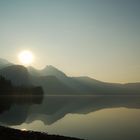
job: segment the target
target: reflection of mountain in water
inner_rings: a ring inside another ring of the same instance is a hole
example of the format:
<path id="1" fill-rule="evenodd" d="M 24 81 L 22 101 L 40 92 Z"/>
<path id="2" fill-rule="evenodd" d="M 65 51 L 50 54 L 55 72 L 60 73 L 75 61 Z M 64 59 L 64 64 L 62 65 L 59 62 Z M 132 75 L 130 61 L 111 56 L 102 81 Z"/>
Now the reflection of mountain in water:
<path id="1" fill-rule="evenodd" d="M 43 91 L 41 87 L 27 86 L 29 87 L 19 86 L 16 87 L 14 86 L 13 85 L 10 80 L 6 80 L 4 77 L 0 76 L 0 113 L 4 113 L 9 110 L 10 111 L 12 106 L 15 105 L 20 105 L 18 106 L 26 105 L 26 109 L 27 108 L 33 104 L 40 104 L 42 102 L 43 96 Z M 15 120 L 17 117 L 18 116 L 15 116 Z"/>
<path id="2" fill-rule="evenodd" d="M 117 97 L 111 96 L 85 96 L 81 97 L 75 96 L 66 96 L 62 97 L 48 96 L 49 97 L 45 97 L 43 102 L 41 103 L 43 104 L 35 105 L 13 105 L 10 109 L 10 110 L 3 113 L 1 113 L 0 118 L 1 123 L 12 125 L 18 125 L 24 122 L 30 123 L 31 122 L 35 120 L 41 120 L 45 123 L 47 124 L 51 124 L 62 118 L 67 114 L 72 113 L 81 114 L 85 114 L 107 108 L 127 107 L 128 108 L 140 108 L 140 97 L 132 96 L 115 96 Z"/>

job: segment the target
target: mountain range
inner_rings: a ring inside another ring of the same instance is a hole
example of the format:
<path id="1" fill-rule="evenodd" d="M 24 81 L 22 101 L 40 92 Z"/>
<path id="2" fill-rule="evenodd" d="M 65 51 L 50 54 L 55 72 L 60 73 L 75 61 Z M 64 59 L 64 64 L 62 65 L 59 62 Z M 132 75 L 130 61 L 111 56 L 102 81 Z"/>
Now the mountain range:
<path id="1" fill-rule="evenodd" d="M 25 67 L 21 65 L 17 65 L 13 64 L 6 60 L 2 59 L 0 59 L 0 75 L 4 76 L 6 79 L 11 80 L 14 85 L 17 86 L 32 86 L 30 85 L 42 86 L 44 91 L 46 95 L 129 95 L 135 95 L 140 94 L 140 83 L 129 83 L 125 84 L 109 83 L 100 81 L 86 76 L 78 77 L 70 77 L 65 74 L 65 73 L 50 65 L 41 70 L 38 70 L 33 67 Z"/>

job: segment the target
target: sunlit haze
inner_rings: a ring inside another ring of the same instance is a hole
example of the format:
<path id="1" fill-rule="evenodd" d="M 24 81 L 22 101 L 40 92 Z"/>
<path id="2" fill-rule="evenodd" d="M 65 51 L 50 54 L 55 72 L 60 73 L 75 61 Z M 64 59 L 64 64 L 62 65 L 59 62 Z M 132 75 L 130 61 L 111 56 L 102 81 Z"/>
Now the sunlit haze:
<path id="1" fill-rule="evenodd" d="M 33 60 L 33 56 L 32 52 L 31 52 L 27 50 L 24 50 L 20 52 L 18 56 L 19 60 L 21 63 L 22 64 L 26 66 L 30 65 L 31 63 L 32 65 Z"/>
<path id="2" fill-rule="evenodd" d="M 38 69 L 42 69 L 47 65 L 52 65 L 61 70 L 70 76 L 88 76 L 102 81 L 113 82 L 136 82 L 140 81 L 140 9 L 140 0 L 0 0 L 0 57 L 16 64 L 26 64 L 34 66 Z M 31 50 L 35 57 L 34 64 L 29 59 L 25 60 L 25 57 L 21 57 L 20 63 L 17 55 L 23 50 Z"/>

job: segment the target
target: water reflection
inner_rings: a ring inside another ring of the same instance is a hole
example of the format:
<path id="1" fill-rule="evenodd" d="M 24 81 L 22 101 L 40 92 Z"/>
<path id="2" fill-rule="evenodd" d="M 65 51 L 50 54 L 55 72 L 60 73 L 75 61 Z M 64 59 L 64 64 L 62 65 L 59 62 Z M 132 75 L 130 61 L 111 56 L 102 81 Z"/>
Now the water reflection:
<path id="1" fill-rule="evenodd" d="M 36 120 L 40 120 L 46 124 L 50 125 L 57 121 L 61 119 L 66 115 L 70 113 L 75 114 L 88 114 L 88 113 L 97 111 L 102 109 L 109 108 L 117 108 L 122 107 L 138 109 L 140 108 L 140 97 L 138 96 L 79 96 L 45 96 L 42 102 L 41 103 L 39 97 L 34 100 L 30 98 L 25 100 L 15 98 L 11 100 L 12 99 L 4 98 L 0 98 L 0 113 L 1 111 L 0 118 L 0 122 L 4 124 L 11 125 L 19 125 L 25 122 L 29 123 Z"/>
<path id="2" fill-rule="evenodd" d="M 47 132 L 52 134 L 56 134 L 68 136 L 77 137 L 89 140 L 105 140 L 103 139 L 112 140 L 139 140 L 140 138 L 140 97 L 129 96 L 125 97 L 124 96 L 118 97 L 120 96 L 112 97 L 111 96 L 105 97 L 92 97 L 69 97 L 65 96 L 65 97 L 58 96 L 58 97 L 49 96 L 44 99 L 41 105 L 35 105 L 31 106 L 28 112 L 28 116 L 25 122 L 19 125 L 13 126 L 12 127 L 20 129 L 34 130 Z"/>
<path id="3" fill-rule="evenodd" d="M 33 130 L 47 132 L 51 134 L 56 134 L 68 136 L 76 137 L 88 140 L 140 140 L 140 110 L 138 109 L 118 108 L 112 108 L 110 109 L 105 109 L 94 112 L 92 112 L 88 114 L 68 114 L 62 119 L 50 125 L 45 125 L 42 121 L 38 120 L 34 121 L 33 122 L 28 124 L 24 123 L 21 125 L 15 126 L 11 126 L 14 128 L 21 129 L 25 128 L 29 130 Z"/>
<path id="4" fill-rule="evenodd" d="M 40 92 L 36 95 L 35 92 L 31 92 L 27 94 L 23 94 L 22 92 L 19 96 L 19 93 L 14 95 L 15 94 L 11 95 L 9 94 L 11 93 L 0 95 L 0 123 L 5 124 L 11 125 L 15 124 L 19 124 L 24 122 L 28 116 L 28 112 L 30 108 L 33 104 L 41 104 L 43 100 L 43 93 L 42 91 Z"/>

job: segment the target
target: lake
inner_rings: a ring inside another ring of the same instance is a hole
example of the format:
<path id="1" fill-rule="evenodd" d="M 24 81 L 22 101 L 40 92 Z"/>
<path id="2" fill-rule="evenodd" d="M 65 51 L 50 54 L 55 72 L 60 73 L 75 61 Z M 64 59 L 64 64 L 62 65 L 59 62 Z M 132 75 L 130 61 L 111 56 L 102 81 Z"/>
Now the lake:
<path id="1" fill-rule="evenodd" d="M 140 96 L 45 96 L 41 102 L 37 102 L 31 99 L 27 101 L 27 98 L 14 100 L 13 102 L 9 103 L 10 100 L 2 99 L 1 98 L 0 121 L 2 125 L 4 125 L 23 130 L 34 130 L 38 131 L 47 132 L 50 134 L 56 134 L 68 136 L 81 138 L 89 140 L 132 140 L 140 140 Z"/>

